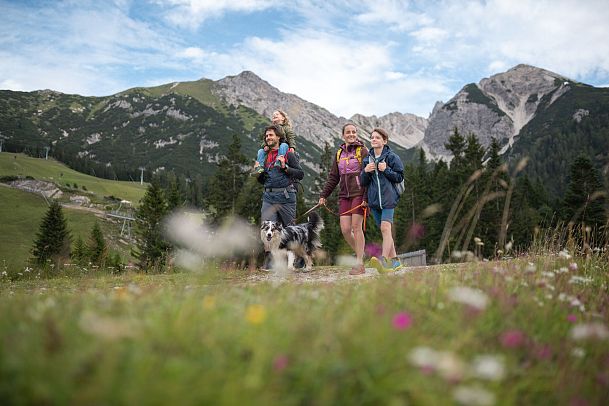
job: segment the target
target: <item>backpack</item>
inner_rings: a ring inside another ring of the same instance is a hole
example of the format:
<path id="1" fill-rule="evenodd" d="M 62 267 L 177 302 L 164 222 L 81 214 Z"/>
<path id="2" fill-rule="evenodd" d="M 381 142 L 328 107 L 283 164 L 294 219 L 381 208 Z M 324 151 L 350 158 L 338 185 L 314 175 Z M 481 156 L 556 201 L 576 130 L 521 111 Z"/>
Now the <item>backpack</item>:
<path id="1" fill-rule="evenodd" d="M 363 146 L 359 145 L 356 148 L 355 155 L 360 165 L 361 166 L 363 159 L 361 151 L 362 147 Z M 336 153 L 336 162 L 339 163 L 342 152 L 343 151 L 342 148 L 339 148 Z"/>
<path id="2" fill-rule="evenodd" d="M 394 185 L 398 194 L 398 196 L 401 196 L 405 190 L 405 181 L 404 179 L 399 183 L 394 183 Z"/>

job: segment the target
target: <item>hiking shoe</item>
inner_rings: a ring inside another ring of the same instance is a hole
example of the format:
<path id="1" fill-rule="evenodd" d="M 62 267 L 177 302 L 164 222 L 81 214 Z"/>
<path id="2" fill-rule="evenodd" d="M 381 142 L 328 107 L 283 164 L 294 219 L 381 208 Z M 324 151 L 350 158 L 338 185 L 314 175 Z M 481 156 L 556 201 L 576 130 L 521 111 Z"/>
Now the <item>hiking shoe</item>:
<path id="1" fill-rule="evenodd" d="M 393 271 L 396 271 L 402 268 L 403 266 L 401 262 L 398 258 L 395 258 L 391 260 L 391 262 L 390 269 L 391 267 Z"/>
<path id="2" fill-rule="evenodd" d="M 380 259 L 376 257 L 372 257 L 369 262 L 369 265 L 377 270 L 379 274 L 382 274 L 394 271 L 395 270 L 391 267 L 387 266 L 386 262 L 384 258 Z"/>
<path id="3" fill-rule="evenodd" d="M 353 266 L 351 270 L 349 271 L 349 275 L 360 275 L 365 273 L 365 268 L 363 264 L 359 264 L 354 266 Z"/>

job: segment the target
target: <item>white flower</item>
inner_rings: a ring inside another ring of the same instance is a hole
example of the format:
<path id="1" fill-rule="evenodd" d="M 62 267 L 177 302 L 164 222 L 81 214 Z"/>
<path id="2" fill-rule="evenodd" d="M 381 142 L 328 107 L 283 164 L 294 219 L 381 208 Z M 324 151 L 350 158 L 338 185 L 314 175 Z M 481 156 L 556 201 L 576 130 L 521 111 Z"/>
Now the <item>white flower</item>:
<path id="1" fill-rule="evenodd" d="M 488 303 L 488 296 L 483 292 L 479 290 L 468 287 L 454 287 L 449 290 L 448 295 L 449 299 L 456 302 L 468 305 L 479 310 L 484 310 Z"/>
<path id="2" fill-rule="evenodd" d="M 566 249 L 564 249 L 558 253 L 559 257 L 563 259 L 570 259 L 571 257 L 571 256 Z"/>
<path id="3" fill-rule="evenodd" d="M 461 404 L 467 405 L 482 406 L 492 406 L 495 402 L 495 395 L 487 390 L 478 386 L 460 386 L 455 389 L 453 393 L 453 397 L 455 401 Z"/>
<path id="4" fill-rule="evenodd" d="M 572 350 L 571 354 L 575 357 L 579 358 L 583 358 L 585 355 L 585 351 L 584 349 L 580 347 L 577 347 Z"/>
<path id="5" fill-rule="evenodd" d="M 593 278 L 589 277 L 584 277 L 575 275 L 573 276 L 572 276 L 568 282 L 568 283 L 573 284 L 588 284 L 592 282 L 593 282 Z"/>
<path id="6" fill-rule="evenodd" d="M 536 267 L 533 263 L 529 262 L 525 268 L 525 272 L 529 273 L 533 273 L 537 271 Z"/>
<path id="7" fill-rule="evenodd" d="M 577 340 L 591 339 L 593 338 L 601 340 L 609 339 L 609 329 L 604 325 L 598 322 L 583 324 L 579 324 L 575 326 L 571 329 L 570 335 L 572 339 Z"/>
<path id="8" fill-rule="evenodd" d="M 487 355 L 479 355 L 472 361 L 471 372 L 474 377 L 494 381 L 501 381 L 505 376 L 505 368 L 503 358 L 499 356 Z"/>
<path id="9" fill-rule="evenodd" d="M 435 368 L 438 361 L 439 356 L 437 351 L 429 347 L 419 346 L 410 351 L 408 358 L 411 364 L 421 368 Z"/>
<path id="10" fill-rule="evenodd" d="M 556 275 L 552 272 L 548 271 L 544 271 L 540 273 L 542 274 L 540 275 L 550 278 L 554 278 L 555 276 Z"/>

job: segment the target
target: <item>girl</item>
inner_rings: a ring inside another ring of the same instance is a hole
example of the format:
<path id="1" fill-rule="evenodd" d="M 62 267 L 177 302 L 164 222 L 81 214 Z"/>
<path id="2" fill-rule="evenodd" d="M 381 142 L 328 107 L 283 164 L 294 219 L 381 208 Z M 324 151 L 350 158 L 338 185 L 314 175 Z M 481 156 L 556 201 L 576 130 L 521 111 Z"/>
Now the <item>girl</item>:
<path id="1" fill-rule="evenodd" d="M 403 173 L 404 167 L 398 155 L 391 151 L 388 145 L 388 135 L 386 131 L 376 127 L 372 132 L 370 137 L 371 147 L 369 154 L 362 162 L 363 170 L 360 175 L 361 185 L 368 188 L 367 192 L 368 204 L 376 223 L 380 228 L 383 240 L 382 245 L 382 258 L 372 257 L 370 263 L 380 272 L 398 269 L 401 265 L 396 253 L 392 233 L 394 210 L 400 198 L 395 186 L 403 180 Z"/>

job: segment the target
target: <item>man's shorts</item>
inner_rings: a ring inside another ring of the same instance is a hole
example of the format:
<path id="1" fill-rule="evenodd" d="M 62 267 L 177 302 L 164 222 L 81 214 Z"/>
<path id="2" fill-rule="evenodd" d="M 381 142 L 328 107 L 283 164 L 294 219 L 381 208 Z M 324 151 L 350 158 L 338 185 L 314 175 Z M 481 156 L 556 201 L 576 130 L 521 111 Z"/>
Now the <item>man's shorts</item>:
<path id="1" fill-rule="evenodd" d="M 339 214 L 342 215 L 352 209 L 362 204 L 363 198 L 362 194 L 361 196 L 357 196 L 350 198 L 339 198 Z M 360 207 L 344 215 L 349 216 L 353 214 L 357 214 L 362 215 L 364 214 L 363 207 Z"/>
<path id="2" fill-rule="evenodd" d="M 370 210 L 374 218 L 377 225 L 380 226 L 382 220 L 391 223 L 393 223 L 394 211 L 394 209 L 382 209 L 370 208 Z"/>

